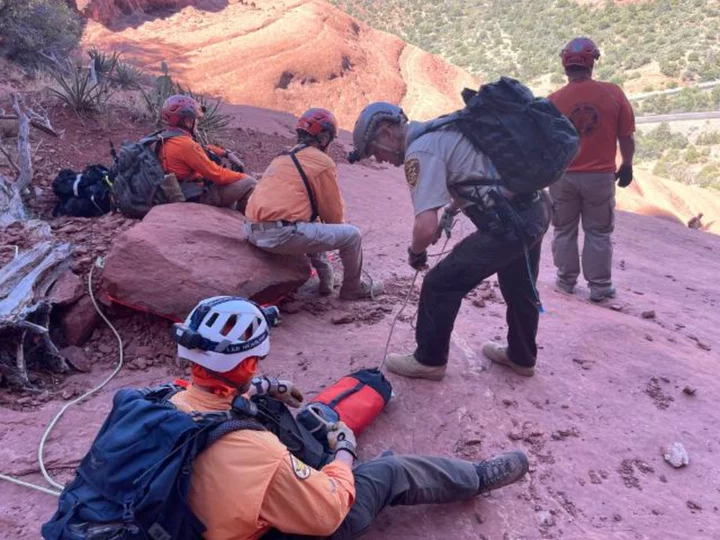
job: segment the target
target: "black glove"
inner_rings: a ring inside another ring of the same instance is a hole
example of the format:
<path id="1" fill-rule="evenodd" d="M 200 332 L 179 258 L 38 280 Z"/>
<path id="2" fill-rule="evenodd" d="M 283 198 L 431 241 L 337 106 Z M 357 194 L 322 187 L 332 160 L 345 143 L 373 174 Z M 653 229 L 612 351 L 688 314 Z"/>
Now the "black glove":
<path id="1" fill-rule="evenodd" d="M 615 175 L 619 187 L 624 188 L 630 185 L 633 180 L 633 170 L 632 165 L 621 165 Z"/>
<path id="2" fill-rule="evenodd" d="M 414 269 L 418 271 L 423 270 L 427 268 L 427 263 L 428 259 L 427 250 L 417 254 L 413 252 L 411 246 L 408 249 L 408 264 Z"/>

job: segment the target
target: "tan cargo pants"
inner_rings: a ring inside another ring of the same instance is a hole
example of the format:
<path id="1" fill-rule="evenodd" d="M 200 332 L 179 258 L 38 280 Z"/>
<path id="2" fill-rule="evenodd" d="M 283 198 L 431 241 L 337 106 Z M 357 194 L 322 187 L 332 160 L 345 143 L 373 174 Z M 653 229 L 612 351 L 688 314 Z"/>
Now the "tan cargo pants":
<path id="1" fill-rule="evenodd" d="M 254 178 L 249 177 L 230 184 L 221 185 L 213 184 L 209 186 L 199 198 L 199 203 L 219 207 L 226 207 L 235 209 L 244 214 L 249 198 L 258 183 Z"/>
<path id="2" fill-rule="evenodd" d="M 582 272 L 591 289 L 604 289 L 611 286 L 611 272 L 613 248 L 611 238 L 614 226 L 615 190 L 615 177 L 613 173 L 567 173 L 562 179 L 549 187 L 554 209 L 553 216 L 554 236 L 552 244 L 553 257 L 559 281 L 570 287 L 574 286 L 580 273 L 580 258 L 578 244 L 578 228 L 581 217 L 584 234 L 584 244 L 582 254 Z"/>
<path id="3" fill-rule="evenodd" d="M 362 257 L 361 235 L 358 228 L 351 225 L 298 222 L 281 226 L 275 223 L 246 224 L 245 230 L 249 242 L 257 247 L 272 253 L 294 255 L 307 254 L 312 266 L 317 270 L 320 280 L 332 279 L 332 267 L 327 258 L 326 251 L 338 250 L 343 266 L 343 281 L 340 294 L 353 294 L 361 289 Z"/>

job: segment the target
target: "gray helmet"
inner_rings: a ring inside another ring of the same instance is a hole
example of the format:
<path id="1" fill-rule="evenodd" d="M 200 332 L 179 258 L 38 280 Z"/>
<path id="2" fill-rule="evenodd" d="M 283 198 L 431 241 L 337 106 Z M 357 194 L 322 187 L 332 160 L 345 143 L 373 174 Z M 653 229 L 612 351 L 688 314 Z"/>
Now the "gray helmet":
<path id="1" fill-rule="evenodd" d="M 374 102 L 365 107 L 359 115 L 354 127 L 353 136 L 354 151 L 350 153 L 349 160 L 352 163 L 358 161 L 366 156 L 367 147 L 374 134 L 379 122 L 382 121 L 389 121 L 395 123 L 403 123 L 409 121 L 401 108 L 388 102 Z"/>

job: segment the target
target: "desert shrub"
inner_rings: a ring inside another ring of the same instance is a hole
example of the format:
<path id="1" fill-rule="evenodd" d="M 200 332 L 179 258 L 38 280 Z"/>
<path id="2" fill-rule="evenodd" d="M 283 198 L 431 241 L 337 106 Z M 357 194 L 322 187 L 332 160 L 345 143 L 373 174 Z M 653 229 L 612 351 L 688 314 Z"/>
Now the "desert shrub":
<path id="1" fill-rule="evenodd" d="M 60 59 L 67 58 L 71 51 L 77 47 L 81 32 L 81 18 L 62 0 L 0 0 L 0 50 L 6 57 L 23 65 L 34 68 L 44 64 L 51 64 Z"/>
<path id="2" fill-rule="evenodd" d="M 94 81 L 90 69 L 75 65 L 70 62 L 50 71 L 51 77 L 58 83 L 58 88 L 48 88 L 52 93 L 78 113 L 83 114 L 91 114 L 101 109 L 111 94 L 106 80 L 101 79 Z"/>
<path id="3" fill-rule="evenodd" d="M 125 89 L 130 89 L 139 88 L 141 82 L 143 78 L 144 74 L 142 70 L 124 62 L 118 62 L 111 80 L 122 88 Z"/>

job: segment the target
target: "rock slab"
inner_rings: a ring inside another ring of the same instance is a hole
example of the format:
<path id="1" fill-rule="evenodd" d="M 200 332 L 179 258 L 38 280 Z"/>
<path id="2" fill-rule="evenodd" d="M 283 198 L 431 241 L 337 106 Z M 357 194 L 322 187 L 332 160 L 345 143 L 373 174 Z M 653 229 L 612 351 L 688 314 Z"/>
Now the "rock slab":
<path id="1" fill-rule="evenodd" d="M 155 207 L 140 223 L 117 237 L 106 259 L 102 280 L 103 291 L 116 302 L 175 320 L 183 320 L 196 304 L 204 298 L 221 295 L 235 295 L 251 298 L 258 302 L 275 302 L 301 285 L 310 278 L 310 266 L 305 256 L 285 256 L 269 254 L 245 242 L 243 230 L 244 218 L 238 212 L 196 204 L 179 203 Z"/>

